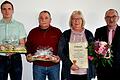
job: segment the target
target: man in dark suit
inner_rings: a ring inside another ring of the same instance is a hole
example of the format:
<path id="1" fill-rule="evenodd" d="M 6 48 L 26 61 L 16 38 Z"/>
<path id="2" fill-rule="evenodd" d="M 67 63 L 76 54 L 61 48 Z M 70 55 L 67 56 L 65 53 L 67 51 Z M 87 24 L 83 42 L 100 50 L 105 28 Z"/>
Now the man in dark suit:
<path id="1" fill-rule="evenodd" d="M 112 53 L 113 57 L 112 67 L 108 65 L 104 67 L 105 66 L 98 66 L 97 69 L 97 74 L 98 80 L 111 80 L 120 79 L 119 75 L 120 73 L 120 25 L 119 27 L 117 23 L 119 19 L 119 17 L 118 12 L 114 9 L 108 9 L 110 10 L 106 11 L 105 16 L 105 20 L 107 24 L 107 25 L 100 28 L 96 29 L 95 36 L 95 40 L 104 41 L 110 44 L 111 46 Z M 112 34 L 110 34 L 110 32 L 112 29 Z"/>

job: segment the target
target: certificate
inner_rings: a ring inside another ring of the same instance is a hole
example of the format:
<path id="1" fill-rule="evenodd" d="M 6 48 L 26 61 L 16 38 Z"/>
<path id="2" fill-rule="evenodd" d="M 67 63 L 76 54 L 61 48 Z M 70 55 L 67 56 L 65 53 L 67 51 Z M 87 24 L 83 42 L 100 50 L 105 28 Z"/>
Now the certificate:
<path id="1" fill-rule="evenodd" d="M 88 57 L 87 48 L 86 50 L 87 43 L 83 42 L 79 42 L 81 43 L 69 43 L 69 48 L 70 60 L 74 63 L 72 64 L 76 64 L 79 68 L 88 68 Z"/>

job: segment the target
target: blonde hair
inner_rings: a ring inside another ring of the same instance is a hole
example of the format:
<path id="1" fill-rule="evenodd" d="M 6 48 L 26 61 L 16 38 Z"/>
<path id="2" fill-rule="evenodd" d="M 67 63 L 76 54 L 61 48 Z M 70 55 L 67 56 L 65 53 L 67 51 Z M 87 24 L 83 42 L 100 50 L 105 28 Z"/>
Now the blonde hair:
<path id="1" fill-rule="evenodd" d="M 74 10 L 76 11 L 73 11 L 70 17 L 69 22 L 69 26 L 72 27 L 72 17 L 77 14 L 80 15 L 80 16 L 82 20 L 82 26 L 80 27 L 84 27 L 85 23 L 85 22 L 82 12 L 78 10 Z"/>

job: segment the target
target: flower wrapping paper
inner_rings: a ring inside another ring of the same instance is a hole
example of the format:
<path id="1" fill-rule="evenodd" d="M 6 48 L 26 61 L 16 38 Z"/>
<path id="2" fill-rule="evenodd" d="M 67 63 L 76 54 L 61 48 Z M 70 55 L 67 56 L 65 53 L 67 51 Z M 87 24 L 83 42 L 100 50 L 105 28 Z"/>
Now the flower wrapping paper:
<path id="1" fill-rule="evenodd" d="M 92 61 L 94 65 L 95 63 L 96 67 L 100 66 L 104 66 L 105 67 L 107 65 L 112 66 L 112 59 L 113 55 L 110 53 L 112 53 L 111 48 L 111 44 L 110 46 L 107 42 L 103 41 L 97 41 L 90 43 L 87 48 L 89 52 L 89 54 L 88 59 Z"/>

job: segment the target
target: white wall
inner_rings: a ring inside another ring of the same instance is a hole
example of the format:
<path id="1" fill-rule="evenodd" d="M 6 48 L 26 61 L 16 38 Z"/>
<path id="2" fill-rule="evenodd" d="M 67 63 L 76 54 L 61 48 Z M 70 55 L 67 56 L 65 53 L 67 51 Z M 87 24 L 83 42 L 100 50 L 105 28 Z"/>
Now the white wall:
<path id="1" fill-rule="evenodd" d="M 105 11 L 109 9 L 110 8 L 115 8 L 120 14 L 120 0 L 9 0 L 14 3 L 15 9 L 14 18 L 19 21 L 22 22 L 25 26 L 25 27 L 27 34 L 28 34 L 31 29 L 37 26 L 38 26 L 38 16 L 39 12 L 43 10 L 49 10 L 52 16 L 52 25 L 56 26 L 62 30 L 63 31 L 69 28 L 69 24 L 68 23 L 70 14 L 71 14 L 73 10 L 80 10 L 82 11 L 86 21 L 86 23 L 85 27 L 93 32 L 94 35 L 94 33 L 96 28 L 100 27 L 101 26 L 105 25 L 104 16 Z M 23 80 L 32 80 L 32 63 L 30 63 L 26 62 L 25 56 L 23 54 Z M 0 3 L 4 1 L 5 0 L 0 0 Z M 0 18 L 2 18 L 2 16 L 0 13 Z M 119 25 L 120 23 L 120 19 L 118 23 Z"/>

